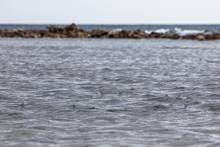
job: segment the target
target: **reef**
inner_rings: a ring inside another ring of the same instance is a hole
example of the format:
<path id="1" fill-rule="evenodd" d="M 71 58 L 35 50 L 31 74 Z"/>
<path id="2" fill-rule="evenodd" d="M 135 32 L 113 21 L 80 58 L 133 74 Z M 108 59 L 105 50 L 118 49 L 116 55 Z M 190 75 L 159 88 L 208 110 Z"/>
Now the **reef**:
<path id="1" fill-rule="evenodd" d="M 115 29 L 111 30 L 95 29 L 89 31 L 81 28 L 77 25 L 73 23 L 73 24 L 68 25 L 64 26 L 52 25 L 49 26 L 45 29 L 38 30 L 30 29 L 29 30 L 25 29 L 0 29 L 0 37 L 15 38 L 15 37 L 20 38 L 120 38 L 141 39 L 152 39 L 156 38 L 163 39 L 183 39 L 198 40 L 202 41 L 203 40 L 215 40 L 220 39 L 220 32 L 209 31 L 183 32 L 185 31 L 176 30 L 172 31 L 168 30 L 162 31 L 164 30 L 158 31 L 147 31 L 139 29 L 133 30 Z"/>

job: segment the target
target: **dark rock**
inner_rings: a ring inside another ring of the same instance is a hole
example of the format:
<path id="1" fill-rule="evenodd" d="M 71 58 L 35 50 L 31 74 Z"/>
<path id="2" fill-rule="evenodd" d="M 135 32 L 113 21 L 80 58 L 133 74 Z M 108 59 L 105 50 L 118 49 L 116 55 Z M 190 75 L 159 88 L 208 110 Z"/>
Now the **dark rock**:
<path id="1" fill-rule="evenodd" d="M 213 36 L 209 39 L 213 39 L 211 40 L 216 39 L 220 39 L 220 32 L 216 33 L 214 33 L 210 36 Z"/>
<path id="2" fill-rule="evenodd" d="M 48 31 L 48 32 L 53 33 L 63 33 L 64 31 L 65 30 L 61 27 L 53 25 L 47 27 Z"/>
<path id="3" fill-rule="evenodd" d="M 110 38 L 136 38 L 138 39 L 142 38 L 146 38 L 147 36 L 147 35 L 144 31 L 140 30 L 129 30 L 115 29 L 116 30 L 112 30 L 108 32 L 107 37 Z"/>
<path id="4" fill-rule="evenodd" d="M 181 36 L 179 34 L 175 33 L 167 33 L 164 38 L 175 39 L 181 39 Z"/>
<path id="5" fill-rule="evenodd" d="M 71 25 L 67 25 L 64 29 L 68 32 L 75 31 L 81 30 L 80 29 L 76 24 L 72 23 Z"/>
<path id="6" fill-rule="evenodd" d="M 93 29 L 93 30 L 89 32 L 91 33 L 89 33 L 91 38 L 101 38 L 105 37 L 108 33 L 108 31 L 97 29 Z"/>
<path id="7" fill-rule="evenodd" d="M 122 30 L 120 29 L 116 29 L 109 31 L 107 35 L 108 38 L 120 38 L 120 34 Z"/>
<path id="8" fill-rule="evenodd" d="M 45 37 L 54 38 L 130 38 L 134 39 L 149 38 L 158 38 L 179 39 L 184 39 L 199 40 L 201 41 L 206 40 L 211 40 L 220 39 L 220 32 L 212 32 L 208 31 L 196 34 L 191 34 L 181 35 L 174 31 L 164 32 L 150 32 L 148 33 L 144 31 L 139 29 L 137 30 L 130 30 L 116 29 L 108 31 L 107 30 L 95 29 L 89 32 L 80 28 L 80 27 L 73 23 L 73 24 L 65 26 L 60 26 L 52 25 L 47 27 L 47 29 L 43 30 L 33 30 L 13 29 L 0 29 L 0 37 L 11 37 L 32 38 L 41 38 Z"/>
<path id="9" fill-rule="evenodd" d="M 61 38 L 61 35 L 59 34 L 48 32 L 46 33 L 45 33 L 43 37 L 50 38 Z M 62 38 L 64 38 L 63 36 Z"/>
<path id="10" fill-rule="evenodd" d="M 151 32 L 149 35 L 150 38 L 163 38 L 161 36 L 163 35 L 160 33 L 155 32 Z"/>
<path id="11" fill-rule="evenodd" d="M 188 35 L 182 36 L 183 39 L 186 39 L 195 40 L 196 36 L 195 34 L 190 34 Z"/>
<path id="12" fill-rule="evenodd" d="M 134 38 L 138 39 L 143 38 L 147 38 L 148 36 L 144 31 L 140 30 L 136 30 L 132 31 L 128 31 L 129 33 L 128 34 L 128 38 Z"/>

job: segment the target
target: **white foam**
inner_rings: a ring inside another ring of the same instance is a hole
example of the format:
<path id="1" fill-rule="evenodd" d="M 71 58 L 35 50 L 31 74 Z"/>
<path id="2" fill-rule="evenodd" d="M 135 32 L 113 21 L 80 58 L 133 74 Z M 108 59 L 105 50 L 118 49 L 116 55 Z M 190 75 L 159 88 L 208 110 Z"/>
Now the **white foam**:
<path id="1" fill-rule="evenodd" d="M 175 28 L 174 30 L 166 29 L 162 29 L 164 28 L 153 31 L 149 30 L 144 30 L 146 31 L 144 32 L 149 34 L 153 32 L 163 34 L 167 34 L 172 33 L 173 35 L 173 33 L 177 34 L 181 36 L 191 35 L 196 34 L 201 34 L 199 33 L 204 34 L 207 32 L 203 30 L 183 30 L 179 28 Z"/>
<path id="2" fill-rule="evenodd" d="M 170 29 L 159 29 L 153 32 L 164 34 L 171 32 L 170 31 Z"/>
<path id="3" fill-rule="evenodd" d="M 174 31 L 181 36 L 191 35 L 196 34 L 200 34 L 200 33 L 204 34 L 206 32 L 203 30 L 183 30 L 179 28 L 175 28 Z"/>
<path id="4" fill-rule="evenodd" d="M 170 31 L 170 29 L 165 29 L 161 28 L 163 29 L 153 30 L 155 31 L 149 30 L 144 30 L 146 31 L 144 32 L 149 34 L 153 32 L 163 34 L 171 32 Z"/>
<path id="5" fill-rule="evenodd" d="M 149 34 L 153 32 L 152 31 L 146 30 L 145 29 L 145 33 Z"/>

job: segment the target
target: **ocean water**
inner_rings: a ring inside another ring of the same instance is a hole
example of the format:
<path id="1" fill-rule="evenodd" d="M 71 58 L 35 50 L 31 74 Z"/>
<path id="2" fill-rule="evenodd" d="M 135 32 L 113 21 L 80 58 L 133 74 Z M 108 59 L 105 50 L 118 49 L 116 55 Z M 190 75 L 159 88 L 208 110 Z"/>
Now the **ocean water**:
<path id="1" fill-rule="evenodd" d="M 88 147 L 178 147 L 216 147 L 220 146 L 220 41 L 213 41 L 167 40 L 166 39 L 148 40 L 142 39 L 138 40 L 116 39 L 13 39 L 1 38 L 0 44 L 0 143 L 2 147 Z"/>

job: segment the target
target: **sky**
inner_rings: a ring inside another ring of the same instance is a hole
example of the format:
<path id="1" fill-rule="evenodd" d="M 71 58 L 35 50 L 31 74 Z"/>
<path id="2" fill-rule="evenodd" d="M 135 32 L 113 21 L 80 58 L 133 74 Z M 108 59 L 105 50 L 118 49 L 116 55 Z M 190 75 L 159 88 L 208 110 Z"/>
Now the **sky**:
<path id="1" fill-rule="evenodd" d="M 220 0 L 0 0 L 0 23 L 22 23 L 31 24 L 67 24 L 73 22 L 80 24 L 220 24 Z"/>

